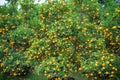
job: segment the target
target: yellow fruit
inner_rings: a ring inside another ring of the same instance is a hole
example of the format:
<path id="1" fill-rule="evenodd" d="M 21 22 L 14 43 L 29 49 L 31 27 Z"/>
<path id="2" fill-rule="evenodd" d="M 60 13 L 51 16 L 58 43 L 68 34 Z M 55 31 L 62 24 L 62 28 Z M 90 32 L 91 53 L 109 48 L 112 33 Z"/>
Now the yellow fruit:
<path id="1" fill-rule="evenodd" d="M 111 59 L 109 60 L 112 62 L 115 60 Z"/>
<path id="2" fill-rule="evenodd" d="M 48 75 L 47 78 L 49 79 L 51 76 L 52 75 Z"/>
<path id="3" fill-rule="evenodd" d="M 114 75 L 110 75 L 110 77 L 114 77 Z"/>
<path id="4" fill-rule="evenodd" d="M 120 26 L 116 27 L 120 29 Z"/>
<path id="5" fill-rule="evenodd" d="M 17 74 L 15 73 L 13 73 L 13 76 L 17 76 Z"/>
<path id="6" fill-rule="evenodd" d="M 112 64 L 109 64 L 109 66 L 112 66 Z"/>
<path id="7" fill-rule="evenodd" d="M 82 69 L 83 68 L 79 68 L 80 72 Z"/>
<path id="8" fill-rule="evenodd" d="M 105 68 L 106 67 L 102 67 L 103 71 Z"/>
<path id="9" fill-rule="evenodd" d="M 95 80 L 99 78 L 95 77 L 94 77 Z"/>
<path id="10" fill-rule="evenodd" d="M 12 47 L 15 43 L 16 42 L 10 42 L 10 44 Z"/>
<path id="11" fill-rule="evenodd" d="M 111 74 L 114 74 L 114 71 L 112 71 Z"/>
<path id="12" fill-rule="evenodd" d="M 13 26 L 10 28 L 14 29 L 17 27 Z"/>
<path id="13" fill-rule="evenodd" d="M 116 29 L 118 27 L 114 26 L 113 25 L 112 29 Z"/>
<path id="14" fill-rule="evenodd" d="M 93 76 L 93 73 L 91 73 L 90 76 Z"/>
<path id="15" fill-rule="evenodd" d="M 96 61 L 95 66 L 98 66 L 98 62 L 97 63 Z"/>
<path id="16" fill-rule="evenodd" d="M 99 70 L 98 74 L 102 74 L 101 70 L 100 72 Z"/>
<path id="17" fill-rule="evenodd" d="M 2 28 L 0 28 L 0 34 L 2 32 Z"/>
<path id="18" fill-rule="evenodd" d="M 106 13 L 105 16 L 109 16 L 109 13 Z"/>
<path id="19" fill-rule="evenodd" d="M 43 50 L 46 48 L 42 47 L 42 51 Z"/>
<path id="20" fill-rule="evenodd" d="M 110 73 L 106 71 L 105 74 L 108 75 Z"/>
<path id="21" fill-rule="evenodd" d="M 117 68 L 113 67 L 112 66 L 112 70 L 115 70 Z"/>
<path id="22" fill-rule="evenodd" d="M 82 32 L 86 32 L 87 28 L 83 28 L 82 31 Z"/>
<path id="23" fill-rule="evenodd" d="M 120 13 L 120 10 L 117 10 L 118 13 Z"/>
<path id="24" fill-rule="evenodd" d="M 64 77 L 67 77 L 67 75 L 64 75 Z"/>
<path id="25" fill-rule="evenodd" d="M 107 61 L 106 64 L 109 64 L 111 62 Z"/>
<path id="26" fill-rule="evenodd" d="M 117 67 L 116 69 L 115 67 L 115 71 L 118 71 Z"/>
<path id="27" fill-rule="evenodd" d="M 57 80 L 62 80 L 60 78 L 56 78 L 58 79 L 54 79 Z"/>
<path id="28" fill-rule="evenodd" d="M 98 30 L 102 30 L 104 28 L 102 27 L 98 27 Z"/>
<path id="29" fill-rule="evenodd" d="M 103 62 L 102 66 L 104 67 L 105 65 Z"/>
<path id="30" fill-rule="evenodd" d="M 90 76 L 86 73 L 85 75 L 87 79 L 89 77 Z"/>

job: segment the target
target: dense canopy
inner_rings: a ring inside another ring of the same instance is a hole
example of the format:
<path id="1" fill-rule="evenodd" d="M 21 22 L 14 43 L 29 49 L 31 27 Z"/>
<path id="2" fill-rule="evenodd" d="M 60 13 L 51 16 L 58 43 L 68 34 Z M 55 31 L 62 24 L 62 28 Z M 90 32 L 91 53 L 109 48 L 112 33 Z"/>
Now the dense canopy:
<path id="1" fill-rule="evenodd" d="M 40 80 L 60 80 L 65 79 L 69 80 L 70 77 L 76 80 L 119 80 L 120 78 L 120 20 L 120 0 L 47 0 L 41 4 L 34 4 L 35 0 L 5 0 L 9 2 L 8 3 L 0 7 L 0 80 Z"/>

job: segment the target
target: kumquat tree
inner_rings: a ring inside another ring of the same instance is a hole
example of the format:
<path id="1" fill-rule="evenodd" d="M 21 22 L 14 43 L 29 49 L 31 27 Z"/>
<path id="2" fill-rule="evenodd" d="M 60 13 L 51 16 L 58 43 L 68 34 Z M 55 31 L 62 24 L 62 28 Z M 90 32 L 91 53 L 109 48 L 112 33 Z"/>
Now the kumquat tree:
<path id="1" fill-rule="evenodd" d="M 5 4 L 0 6 L 0 80 L 120 80 L 120 0 L 47 0 L 42 3 L 36 3 L 35 4 L 36 0 L 5 0 L 8 2 Z"/>

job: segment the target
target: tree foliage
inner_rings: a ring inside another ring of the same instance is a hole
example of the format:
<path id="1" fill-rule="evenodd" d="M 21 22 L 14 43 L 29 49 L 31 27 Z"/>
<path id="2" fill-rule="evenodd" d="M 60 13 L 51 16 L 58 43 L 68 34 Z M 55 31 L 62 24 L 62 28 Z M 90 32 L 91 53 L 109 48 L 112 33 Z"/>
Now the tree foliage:
<path id="1" fill-rule="evenodd" d="M 34 4 L 34 0 L 8 0 L 9 4 L 0 7 L 0 69 L 1 73 L 0 78 L 3 79 L 3 75 L 7 75 L 11 78 L 21 78 L 22 76 L 26 76 L 30 73 L 36 73 L 38 77 L 41 73 L 49 79 L 53 77 L 57 77 L 59 79 L 65 78 L 72 75 L 70 73 L 76 73 L 84 76 L 88 79 L 108 79 L 115 80 L 120 79 L 119 74 L 120 76 L 120 18 L 120 7 L 114 0 L 102 2 L 105 0 L 48 0 L 42 4 Z M 17 5 L 13 6 L 14 3 L 18 4 L 21 6 L 18 10 Z M 104 7 L 100 6 L 104 3 Z"/>

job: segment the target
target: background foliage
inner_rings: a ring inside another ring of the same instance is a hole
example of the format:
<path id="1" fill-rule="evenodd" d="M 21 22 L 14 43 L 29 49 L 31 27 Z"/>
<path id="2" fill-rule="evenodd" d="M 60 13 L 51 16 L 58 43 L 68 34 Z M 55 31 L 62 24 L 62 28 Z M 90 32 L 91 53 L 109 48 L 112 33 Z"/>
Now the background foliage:
<path id="1" fill-rule="evenodd" d="M 0 80 L 7 80 L 8 78 L 12 80 L 20 79 L 21 80 L 46 80 L 55 77 L 59 80 L 64 78 L 73 77 L 77 80 L 81 79 L 92 80 L 99 80 L 103 79 L 110 80 L 119 80 L 120 78 L 120 20 L 120 8 L 119 1 L 115 0 L 57 0 L 48 0 L 42 4 L 34 4 L 34 0 L 7 0 L 8 2 L 6 5 L 0 6 Z M 17 8 L 19 4 L 20 8 Z"/>

